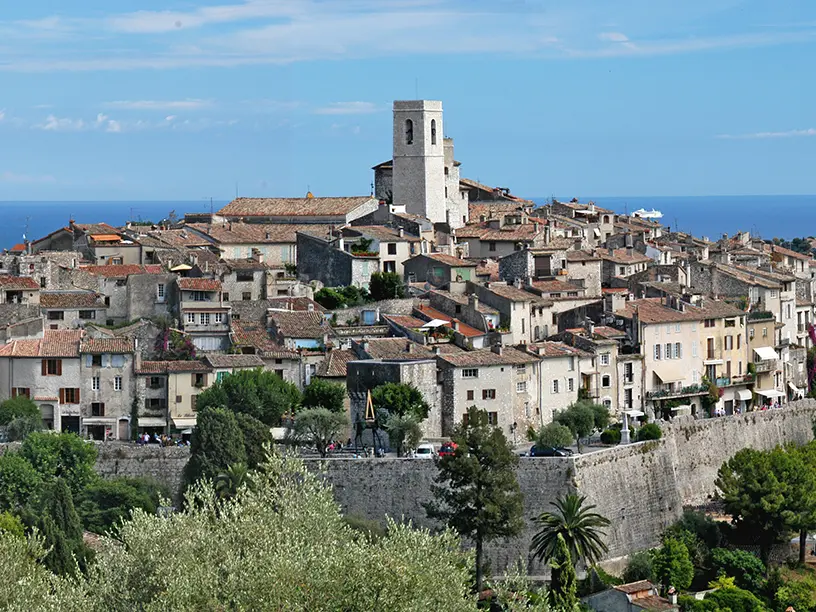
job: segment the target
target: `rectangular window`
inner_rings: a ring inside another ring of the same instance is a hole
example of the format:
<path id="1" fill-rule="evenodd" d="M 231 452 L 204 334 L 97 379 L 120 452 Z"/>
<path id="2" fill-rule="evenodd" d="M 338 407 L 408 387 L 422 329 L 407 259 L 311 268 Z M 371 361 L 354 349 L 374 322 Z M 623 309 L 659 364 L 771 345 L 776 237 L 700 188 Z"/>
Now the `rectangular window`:
<path id="1" fill-rule="evenodd" d="M 603 366 L 609 366 L 610 362 L 610 357 L 609 353 L 604 353 L 600 355 L 600 365 Z"/>
<path id="2" fill-rule="evenodd" d="M 656 360 L 660 360 L 661 358 L 661 346 L 660 344 L 656 344 L 654 348 L 654 359 Z"/>
<path id="3" fill-rule="evenodd" d="M 123 381 L 121 376 L 115 376 L 114 379 L 114 390 L 117 391 L 122 391 L 122 385 Z"/>
<path id="4" fill-rule="evenodd" d="M 666 333 L 669 334 L 671 333 L 672 326 L 670 325 L 672 324 L 666 324 Z"/>
<path id="5" fill-rule="evenodd" d="M 752 328 L 748 330 L 749 339 L 753 339 L 754 338 L 755 330 Z"/>
<path id="6" fill-rule="evenodd" d="M 517 382 L 516 389 L 517 393 L 521 393 L 526 392 L 527 388 L 527 384 L 526 381 L 520 381 L 522 382 Z"/>
<path id="7" fill-rule="evenodd" d="M 100 378 L 99 376 L 95 376 L 93 377 L 92 378 L 92 389 L 96 391 L 100 390 L 101 386 L 100 382 Z"/>
<path id="8" fill-rule="evenodd" d="M 671 359 L 672 357 L 672 344 L 670 343 L 666 343 L 665 348 L 665 358 L 667 359 Z"/>
<path id="9" fill-rule="evenodd" d="M 715 319 L 706 319 L 704 322 L 704 327 L 707 328 L 711 328 L 715 327 L 715 323 L 716 323 Z"/>
<path id="10" fill-rule="evenodd" d="M 81 319 L 90 320 L 94 320 L 96 312 L 93 310 L 80 310 L 79 313 L 79 318 Z"/>
<path id="11" fill-rule="evenodd" d="M 47 316 L 48 320 L 64 320 L 64 312 L 62 311 L 48 311 Z"/>
<path id="12" fill-rule="evenodd" d="M 30 399 L 30 389 L 28 388 L 13 388 L 12 391 L 12 398 L 19 396 L 24 396 Z"/>
<path id="13" fill-rule="evenodd" d="M 556 379 L 552 381 L 552 391 L 555 395 L 559 393 L 559 381 Z"/>
<path id="14" fill-rule="evenodd" d="M 488 412 L 488 424 L 492 426 L 497 426 L 498 424 L 498 413 L 496 412 Z"/>
<path id="15" fill-rule="evenodd" d="M 574 379 L 572 378 L 568 378 L 567 381 L 568 384 L 567 385 L 569 393 L 574 391 Z"/>
<path id="16" fill-rule="evenodd" d="M 462 377 L 465 378 L 477 378 L 478 376 L 478 369 L 463 369 L 462 372 Z"/>
<path id="17" fill-rule="evenodd" d="M 733 350 L 733 336 L 727 334 L 724 338 L 724 349 L 727 350 Z"/>
<path id="18" fill-rule="evenodd" d="M 46 277 L 40 277 L 40 286 L 41 288 L 45 288 L 47 283 L 47 281 Z"/>
<path id="19" fill-rule="evenodd" d="M 737 349 L 739 350 L 741 347 L 741 334 L 737 334 Z"/>
<path id="20" fill-rule="evenodd" d="M 491 400 L 496 398 L 496 390 L 494 389 L 483 389 L 482 392 L 482 399 L 485 400 Z"/>
<path id="21" fill-rule="evenodd" d="M 395 243 L 388 243 L 387 246 L 387 253 L 390 255 L 396 255 L 397 253 L 397 244 Z"/>
<path id="22" fill-rule="evenodd" d="M 191 408 L 194 413 L 197 409 L 197 395 L 192 395 L 191 398 Z"/>
<path id="23" fill-rule="evenodd" d="M 161 283 L 160 282 L 157 286 L 157 295 L 158 301 L 163 302 L 165 299 L 165 284 Z"/>
<path id="24" fill-rule="evenodd" d="M 242 300 L 245 301 L 250 301 L 252 298 L 251 292 L 242 292 Z"/>
<path id="25" fill-rule="evenodd" d="M 568 365 L 568 370 L 570 371 L 574 371 L 575 369 L 575 357 L 570 355 Z"/>
<path id="26" fill-rule="evenodd" d="M 210 323 L 210 314 L 208 313 L 199 313 L 199 324 L 202 325 L 209 325 Z"/>
<path id="27" fill-rule="evenodd" d="M 676 333 L 680 333 L 681 331 L 681 325 L 679 322 L 675 324 L 675 331 Z"/>
<path id="28" fill-rule="evenodd" d="M 94 367 L 101 367 L 102 365 L 102 356 L 101 354 L 99 355 L 92 355 L 91 358 L 91 366 Z"/>
<path id="29" fill-rule="evenodd" d="M 496 251 L 496 242 L 491 241 L 490 243 L 489 241 L 489 251 L 493 252 Z"/>
<path id="30" fill-rule="evenodd" d="M 697 357 L 697 342 L 698 341 L 694 340 L 692 342 L 692 357 Z"/>
<path id="31" fill-rule="evenodd" d="M 69 404 L 78 404 L 80 400 L 80 390 L 77 388 L 61 388 L 60 391 L 60 403 Z"/>
<path id="32" fill-rule="evenodd" d="M 91 407 L 91 417 L 105 417 L 105 404 L 102 402 L 92 402 Z"/>
<path id="33" fill-rule="evenodd" d="M 775 290 L 770 290 L 770 297 L 772 298 L 776 298 L 777 296 L 777 291 Z"/>
<path id="34" fill-rule="evenodd" d="M 175 403 L 178 404 L 182 403 L 182 396 L 180 395 L 176 395 L 175 398 Z"/>
<path id="35" fill-rule="evenodd" d="M 254 280 L 254 276 L 252 272 L 242 271 L 236 273 L 236 282 L 250 282 Z"/>
<path id="36" fill-rule="evenodd" d="M 150 377 L 149 384 L 150 388 L 155 389 L 161 388 L 162 386 L 162 379 L 163 378 L 154 376 L 155 377 Z"/>
<path id="37" fill-rule="evenodd" d="M 765 326 L 762 331 L 762 336 L 763 338 L 767 337 L 767 329 Z"/>
<path id="38" fill-rule="evenodd" d="M 468 390 L 466 393 L 467 400 L 470 401 L 474 400 L 474 391 L 472 390 Z"/>
<path id="39" fill-rule="evenodd" d="M 214 323 L 217 324 L 222 324 L 223 322 L 223 313 L 214 313 Z"/>
<path id="40" fill-rule="evenodd" d="M 206 375 L 202 373 L 194 373 L 192 381 L 194 386 L 198 387 L 202 387 L 206 386 Z"/>
<path id="41" fill-rule="evenodd" d="M 681 343 L 677 342 L 679 343 L 675 343 L 674 350 L 674 358 L 677 359 L 682 359 L 682 347 Z"/>
<path id="42" fill-rule="evenodd" d="M 222 292 L 222 301 L 227 302 L 229 301 L 229 294 L 228 292 L 224 292 L 223 294 Z"/>
<path id="43" fill-rule="evenodd" d="M 186 323 L 189 324 L 195 324 L 195 313 L 191 313 L 189 312 L 187 313 L 186 314 Z"/>
<path id="44" fill-rule="evenodd" d="M 62 360 L 58 359 L 47 359 L 43 361 L 42 374 L 48 376 L 60 376 L 62 373 Z"/>
<path id="45" fill-rule="evenodd" d="M 516 370 L 517 372 L 522 373 L 526 372 L 526 364 L 517 364 L 516 366 Z"/>

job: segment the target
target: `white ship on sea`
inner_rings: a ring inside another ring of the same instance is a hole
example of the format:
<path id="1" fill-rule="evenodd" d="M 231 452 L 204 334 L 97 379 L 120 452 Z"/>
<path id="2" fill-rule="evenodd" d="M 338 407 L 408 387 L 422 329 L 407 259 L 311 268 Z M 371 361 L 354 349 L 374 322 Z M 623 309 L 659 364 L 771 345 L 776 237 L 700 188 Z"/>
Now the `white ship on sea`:
<path id="1" fill-rule="evenodd" d="M 663 217 L 663 213 L 655 209 L 648 211 L 642 208 L 633 212 L 632 216 L 641 218 L 646 219 L 659 219 Z"/>

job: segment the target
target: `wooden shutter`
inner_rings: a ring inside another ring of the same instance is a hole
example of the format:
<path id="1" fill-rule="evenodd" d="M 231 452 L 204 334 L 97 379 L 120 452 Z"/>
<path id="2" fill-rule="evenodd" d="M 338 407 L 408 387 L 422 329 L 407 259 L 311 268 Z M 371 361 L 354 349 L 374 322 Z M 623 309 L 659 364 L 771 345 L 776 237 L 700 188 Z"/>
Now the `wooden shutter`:
<path id="1" fill-rule="evenodd" d="M 74 391 L 75 399 L 75 403 L 78 404 L 80 403 L 80 390 L 79 388 L 75 388 Z"/>
<path id="2" fill-rule="evenodd" d="M 193 373 L 191 375 L 191 385 L 195 386 L 196 382 L 196 375 L 197 374 Z"/>
<path id="3" fill-rule="evenodd" d="M 57 365 L 56 372 L 58 376 L 62 376 L 62 361 L 63 360 L 60 359 L 56 360 Z"/>
<path id="4" fill-rule="evenodd" d="M 64 404 L 65 402 L 65 389 L 60 387 L 59 392 L 59 398 L 60 404 Z"/>
<path id="5" fill-rule="evenodd" d="M 47 374 L 47 361 L 46 359 L 42 359 L 41 364 L 41 374 L 44 376 L 48 375 Z"/>
<path id="6" fill-rule="evenodd" d="M 12 388 L 11 398 L 16 398 L 18 394 L 17 391 L 19 390 L 16 388 Z"/>

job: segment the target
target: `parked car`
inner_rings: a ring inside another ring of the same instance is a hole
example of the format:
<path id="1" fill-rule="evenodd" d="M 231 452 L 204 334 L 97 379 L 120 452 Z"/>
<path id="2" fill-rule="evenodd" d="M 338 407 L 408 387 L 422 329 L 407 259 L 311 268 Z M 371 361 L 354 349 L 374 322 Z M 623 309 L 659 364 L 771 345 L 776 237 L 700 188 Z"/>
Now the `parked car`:
<path id="1" fill-rule="evenodd" d="M 428 443 L 424 443 L 417 446 L 414 452 L 414 458 L 419 459 L 433 459 L 436 454 L 433 444 Z"/>
<path id="2" fill-rule="evenodd" d="M 453 442 L 445 442 L 441 447 L 438 453 L 438 456 L 441 457 L 450 455 L 454 455 L 456 450 L 459 446 Z"/>
<path id="3" fill-rule="evenodd" d="M 568 457 L 572 455 L 572 452 L 568 449 L 552 447 L 543 447 L 533 446 L 530 450 L 529 457 Z"/>

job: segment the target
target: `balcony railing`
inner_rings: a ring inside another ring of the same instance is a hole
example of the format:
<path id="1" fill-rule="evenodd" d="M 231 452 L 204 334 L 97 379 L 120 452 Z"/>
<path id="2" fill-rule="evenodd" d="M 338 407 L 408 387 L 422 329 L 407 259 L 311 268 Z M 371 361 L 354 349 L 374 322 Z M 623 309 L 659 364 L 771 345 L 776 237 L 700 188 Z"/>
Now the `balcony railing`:
<path id="1" fill-rule="evenodd" d="M 768 372 L 777 369 L 777 364 L 776 360 L 761 360 L 753 362 L 755 367 L 756 372 Z"/>
<path id="2" fill-rule="evenodd" d="M 728 377 L 721 377 L 717 378 L 715 382 L 716 386 L 721 388 L 724 387 L 754 383 L 754 377 L 748 374 L 745 375 L 743 375 Z"/>
<path id="3" fill-rule="evenodd" d="M 713 349 L 707 349 L 704 354 L 704 360 L 708 361 L 723 360 L 723 354 L 722 349 L 718 348 Z"/>
<path id="4" fill-rule="evenodd" d="M 696 384 L 683 387 L 672 384 L 658 385 L 655 389 L 646 392 L 647 399 L 657 399 L 697 395 L 701 395 L 709 392 L 709 386 L 702 384 Z"/>

